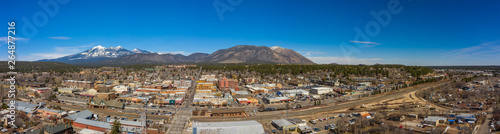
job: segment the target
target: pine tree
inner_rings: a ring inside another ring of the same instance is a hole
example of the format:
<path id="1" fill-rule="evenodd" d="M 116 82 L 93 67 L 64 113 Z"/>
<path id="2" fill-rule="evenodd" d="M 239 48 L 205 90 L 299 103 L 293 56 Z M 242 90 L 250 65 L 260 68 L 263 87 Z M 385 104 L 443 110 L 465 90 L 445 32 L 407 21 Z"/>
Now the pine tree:
<path id="1" fill-rule="evenodd" d="M 121 126 L 120 122 L 117 120 L 116 119 L 113 123 L 111 134 L 121 134 L 122 133 Z"/>

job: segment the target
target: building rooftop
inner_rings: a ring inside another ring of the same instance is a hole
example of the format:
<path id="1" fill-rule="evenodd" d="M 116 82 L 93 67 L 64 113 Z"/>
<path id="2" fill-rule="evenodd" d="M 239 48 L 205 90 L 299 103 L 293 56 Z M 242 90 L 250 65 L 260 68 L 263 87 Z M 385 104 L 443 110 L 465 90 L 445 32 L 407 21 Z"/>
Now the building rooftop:
<path id="1" fill-rule="evenodd" d="M 104 134 L 104 132 L 97 131 L 85 128 L 83 129 L 80 131 L 79 130 L 79 134 Z"/>
<path id="2" fill-rule="evenodd" d="M 27 134 L 38 134 L 43 130 L 44 132 L 48 132 L 50 134 L 56 133 L 60 133 L 60 132 L 68 129 L 72 129 L 72 126 L 67 124 L 59 124 L 57 125 L 49 125 L 39 129 L 26 133 Z"/>
<path id="3" fill-rule="evenodd" d="M 72 114 L 71 114 L 64 118 L 67 118 L 65 119 L 76 120 L 77 118 L 81 118 L 85 119 L 92 116 L 94 114 L 88 110 L 85 110 L 80 112 Z"/>
<path id="4" fill-rule="evenodd" d="M 78 123 L 82 124 L 96 127 L 109 129 L 111 128 L 110 124 L 106 122 L 102 122 L 90 120 L 86 119 L 78 118 L 74 121 L 74 123 Z"/>
<path id="5" fill-rule="evenodd" d="M 117 120 L 121 123 L 120 124 L 124 125 L 135 126 L 139 127 L 144 126 L 140 123 L 142 122 L 134 121 L 121 120 Z M 115 119 L 110 119 L 108 122 L 108 123 L 113 124 L 113 123 Z"/>
<path id="6" fill-rule="evenodd" d="M 249 120 L 251 121 L 244 121 L 224 122 L 194 122 L 193 125 L 193 134 L 265 134 L 264 129 L 261 124 L 254 120 Z"/>
<path id="7" fill-rule="evenodd" d="M 212 113 L 239 113 L 244 112 L 246 111 L 242 108 L 233 108 L 231 109 L 212 109 Z"/>
<path id="8" fill-rule="evenodd" d="M 284 126 L 288 126 L 295 125 L 294 123 L 287 119 L 279 119 L 277 120 L 272 120 L 273 123 L 280 127 Z"/>
<path id="9" fill-rule="evenodd" d="M 16 110 L 22 111 L 28 113 L 33 113 L 35 109 L 38 105 L 37 104 L 33 104 L 19 101 L 17 101 L 14 103 L 18 106 L 16 106 Z"/>

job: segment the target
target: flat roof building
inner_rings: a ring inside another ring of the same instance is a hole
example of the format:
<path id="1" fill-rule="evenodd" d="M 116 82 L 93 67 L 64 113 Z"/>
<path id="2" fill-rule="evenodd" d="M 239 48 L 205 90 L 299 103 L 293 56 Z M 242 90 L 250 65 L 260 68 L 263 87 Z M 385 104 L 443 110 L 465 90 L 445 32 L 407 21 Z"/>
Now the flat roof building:
<path id="1" fill-rule="evenodd" d="M 193 129 L 192 134 L 263 134 L 265 133 L 262 124 L 261 124 L 254 120 L 249 120 L 251 121 L 244 121 L 224 122 L 194 122 L 193 125 Z"/>

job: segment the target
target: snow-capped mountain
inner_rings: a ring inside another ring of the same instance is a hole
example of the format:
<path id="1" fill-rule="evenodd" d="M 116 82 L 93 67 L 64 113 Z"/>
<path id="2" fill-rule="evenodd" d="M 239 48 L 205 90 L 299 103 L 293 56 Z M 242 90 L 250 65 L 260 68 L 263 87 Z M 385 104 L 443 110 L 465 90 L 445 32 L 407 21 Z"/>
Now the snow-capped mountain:
<path id="1" fill-rule="evenodd" d="M 153 52 L 145 50 L 137 49 L 138 48 L 134 49 L 133 48 L 132 52 L 137 53 L 153 53 Z"/>
<path id="2" fill-rule="evenodd" d="M 176 63 L 260 63 L 295 64 L 316 64 L 293 50 L 276 46 L 272 47 L 247 45 L 239 45 L 226 49 L 221 49 L 211 54 L 203 53 L 194 53 L 187 56 L 181 54 L 171 53 L 154 53 L 146 50 L 134 49 L 131 51 L 119 46 L 106 48 L 101 46 L 97 46 L 85 51 L 75 54 L 55 59 L 43 60 L 39 60 L 42 61 L 61 62 L 79 65 L 116 65 L 139 64 L 153 64 Z"/>
<path id="3" fill-rule="evenodd" d="M 107 48 L 99 45 L 92 48 L 82 52 L 76 54 L 70 55 L 55 59 L 51 59 L 41 60 L 39 61 L 52 61 L 70 63 L 92 62 L 100 61 L 108 59 L 116 58 L 121 56 L 134 54 L 139 53 L 151 53 L 151 52 L 143 50 L 137 49 L 132 50 L 134 51 L 127 50 L 120 46 L 115 47 L 111 47 Z"/>

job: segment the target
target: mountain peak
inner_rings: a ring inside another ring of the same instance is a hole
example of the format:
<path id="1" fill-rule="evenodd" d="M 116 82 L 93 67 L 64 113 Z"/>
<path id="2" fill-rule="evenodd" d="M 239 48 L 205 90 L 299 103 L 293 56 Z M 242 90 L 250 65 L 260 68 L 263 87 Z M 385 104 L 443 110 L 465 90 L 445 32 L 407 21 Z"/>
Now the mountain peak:
<path id="1" fill-rule="evenodd" d="M 276 49 L 283 48 L 278 46 L 272 46 L 274 47 L 270 47 L 270 49 L 275 50 Z"/>
<path id="2" fill-rule="evenodd" d="M 106 48 L 100 45 L 93 47 L 92 50 L 95 49 L 106 49 Z"/>
<path id="3" fill-rule="evenodd" d="M 141 64 L 164 63 L 188 63 L 192 62 L 205 63 L 266 63 L 289 64 L 313 64 L 315 63 L 291 49 L 288 49 L 276 46 L 270 47 L 265 46 L 243 45 L 239 45 L 225 49 L 221 49 L 211 54 L 201 53 L 194 53 L 187 56 L 177 53 L 163 53 L 159 52 L 155 53 L 148 51 L 136 48 L 130 51 L 120 46 L 106 48 L 99 45 L 85 51 L 75 54 L 55 59 L 41 60 L 42 61 L 54 61 L 77 64 L 82 64 L 102 62 L 102 64 Z"/>

